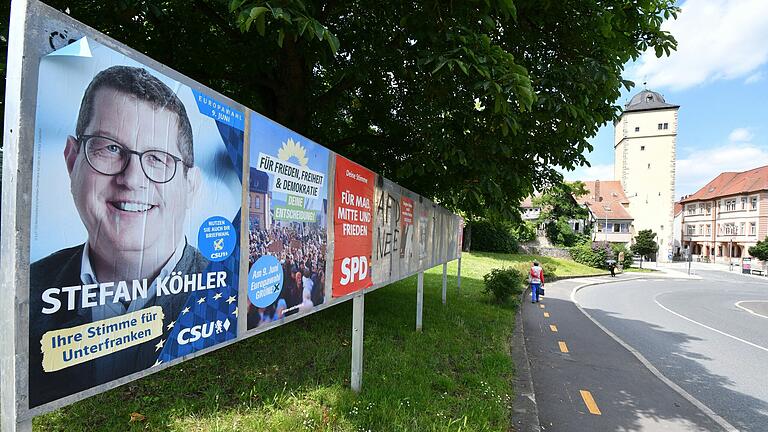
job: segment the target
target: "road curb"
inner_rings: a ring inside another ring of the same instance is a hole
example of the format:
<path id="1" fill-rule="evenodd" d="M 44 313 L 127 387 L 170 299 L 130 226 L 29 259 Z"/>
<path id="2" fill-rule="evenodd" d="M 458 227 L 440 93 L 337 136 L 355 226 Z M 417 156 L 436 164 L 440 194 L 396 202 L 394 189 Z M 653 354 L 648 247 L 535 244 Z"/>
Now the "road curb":
<path id="1" fill-rule="evenodd" d="M 738 429 L 717 414 L 711 409 L 664 375 L 638 351 L 600 323 L 581 307 L 575 298 L 576 293 L 582 289 L 587 287 L 632 280 L 649 279 L 661 279 L 663 278 L 643 277 L 626 278 L 628 279 L 591 282 L 580 285 L 574 288 L 571 292 L 570 298 L 573 304 L 577 307 L 579 311 L 605 333 L 633 355 L 636 358 L 655 376 L 670 388 L 696 407 L 705 415 L 724 429 L 729 432 L 738 432 Z"/>
<path id="2" fill-rule="evenodd" d="M 511 341 L 511 354 L 515 367 L 514 389 L 515 397 L 511 418 L 512 430 L 518 432 L 541 432 L 538 410 L 533 384 L 531 369 L 526 346 L 523 324 L 522 311 L 529 288 L 521 294 L 520 305 L 516 313 L 515 327 Z"/>

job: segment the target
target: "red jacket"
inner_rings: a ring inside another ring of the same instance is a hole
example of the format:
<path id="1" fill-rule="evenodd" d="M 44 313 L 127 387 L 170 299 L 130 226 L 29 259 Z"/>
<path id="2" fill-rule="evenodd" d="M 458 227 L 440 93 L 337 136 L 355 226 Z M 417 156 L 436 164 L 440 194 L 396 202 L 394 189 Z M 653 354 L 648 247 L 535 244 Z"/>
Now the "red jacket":
<path id="1" fill-rule="evenodd" d="M 530 274 L 531 283 L 544 283 L 544 272 L 542 267 L 541 267 L 536 266 L 532 267 L 529 274 Z"/>

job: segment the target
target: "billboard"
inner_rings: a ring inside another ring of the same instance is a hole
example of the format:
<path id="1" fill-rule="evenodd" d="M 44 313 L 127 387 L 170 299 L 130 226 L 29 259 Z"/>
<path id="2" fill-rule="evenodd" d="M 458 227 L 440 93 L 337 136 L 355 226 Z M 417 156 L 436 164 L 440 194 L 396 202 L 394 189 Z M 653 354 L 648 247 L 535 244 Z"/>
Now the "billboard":
<path id="1" fill-rule="evenodd" d="M 253 112 L 250 119 L 250 185 L 248 193 L 249 221 L 248 225 L 249 245 L 249 267 L 247 293 L 249 302 L 247 318 L 249 330 L 300 312 L 306 312 L 325 302 L 327 234 L 328 178 L 329 150 L 278 124 Z"/>
<path id="2" fill-rule="evenodd" d="M 0 406 L 14 408 L 0 417 L 3 426 L 44 413 L 352 298 L 431 267 L 457 255 L 458 218 L 425 198 L 394 183 L 35 0 L 14 4 L 9 46 L 4 144 L 2 251 L 1 263 L 0 282 L 10 294 L 0 297 L 0 317 L 5 331 L 0 333 Z"/>
<path id="3" fill-rule="evenodd" d="M 29 398 L 31 408 L 146 369 L 237 337 L 237 320 L 234 313 L 238 292 L 239 240 L 244 112 L 195 90 L 93 40 L 83 38 L 40 59 L 33 158 L 29 285 Z"/>

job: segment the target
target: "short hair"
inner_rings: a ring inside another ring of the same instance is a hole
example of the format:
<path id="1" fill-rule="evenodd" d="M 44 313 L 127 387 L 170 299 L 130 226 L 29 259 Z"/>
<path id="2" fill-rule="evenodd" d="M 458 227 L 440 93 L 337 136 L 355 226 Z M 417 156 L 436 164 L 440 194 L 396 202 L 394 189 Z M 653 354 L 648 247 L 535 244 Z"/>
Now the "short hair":
<path id="1" fill-rule="evenodd" d="M 185 174 L 189 167 L 194 166 L 193 136 L 191 125 L 184 105 L 175 93 L 164 83 L 143 68 L 126 66 L 112 66 L 98 73 L 89 84 L 84 94 L 79 111 L 75 134 L 79 137 L 83 135 L 91 120 L 96 109 L 94 101 L 98 90 L 107 88 L 131 95 L 140 100 L 149 102 L 154 106 L 177 114 L 179 121 L 178 139 L 177 144 L 181 153 Z"/>
<path id="2" fill-rule="evenodd" d="M 533 261 L 533 265 L 535 266 L 539 265 L 539 262 L 537 261 Z"/>

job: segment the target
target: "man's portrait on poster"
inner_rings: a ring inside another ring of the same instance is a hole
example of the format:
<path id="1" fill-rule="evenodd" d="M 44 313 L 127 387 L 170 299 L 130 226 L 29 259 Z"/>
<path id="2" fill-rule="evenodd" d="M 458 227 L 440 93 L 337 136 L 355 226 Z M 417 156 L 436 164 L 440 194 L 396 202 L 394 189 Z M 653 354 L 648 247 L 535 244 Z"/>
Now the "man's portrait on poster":
<path id="1" fill-rule="evenodd" d="M 172 294 L 157 287 L 172 274 L 188 275 L 204 272 L 209 262 L 186 238 L 184 228 L 190 206 L 200 188 L 201 174 L 195 165 L 192 128 L 184 105 L 174 91 L 144 68 L 129 66 L 112 66 L 96 74 L 83 94 L 75 129 L 61 146 L 62 164 L 66 165 L 72 201 L 87 232 L 87 240 L 79 245 L 59 250 L 32 263 L 30 271 L 30 385 L 36 391 L 30 393 L 31 405 L 37 405 L 152 366 L 158 354 L 154 343 L 144 343 L 55 372 L 44 372 L 39 366 L 42 360 L 41 347 L 35 344 L 47 332 L 99 321 L 154 306 L 161 306 L 164 316 L 163 329 L 178 316 L 186 301 L 186 293 Z"/>

